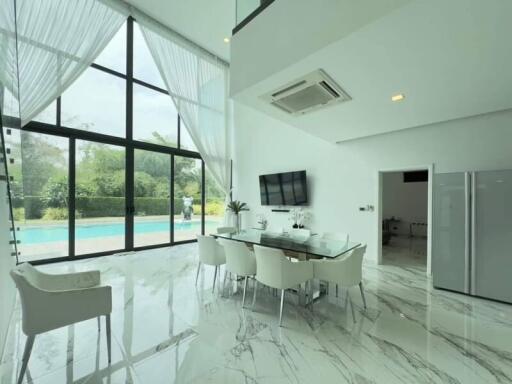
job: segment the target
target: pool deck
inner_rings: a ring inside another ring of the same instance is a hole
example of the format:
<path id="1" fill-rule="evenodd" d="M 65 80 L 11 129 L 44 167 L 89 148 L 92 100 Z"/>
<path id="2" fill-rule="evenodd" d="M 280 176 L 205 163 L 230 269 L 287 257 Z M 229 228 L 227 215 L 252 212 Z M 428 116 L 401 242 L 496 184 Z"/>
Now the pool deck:
<path id="1" fill-rule="evenodd" d="M 68 240 L 44 243 L 28 244 L 18 244 L 18 249 L 20 253 L 19 262 L 26 262 L 68 256 Z M 125 235 L 109 236 L 75 240 L 76 255 L 83 255 L 97 252 L 114 251 L 118 251 L 122 254 L 125 244 Z M 135 233 L 134 240 L 135 247 L 169 243 L 170 239 L 170 233 L 165 231 L 149 233 Z M 199 233 L 196 227 L 191 229 L 180 229 L 174 232 L 174 241 L 176 242 L 194 239 Z M 105 218 L 101 220 L 87 220 L 86 225 L 112 223 L 124 223 L 124 218 Z M 222 218 L 214 216 L 205 216 L 205 220 L 212 223 L 210 228 L 206 227 L 206 233 L 211 233 L 216 227 L 222 223 Z M 152 221 L 157 220 L 166 220 L 161 216 L 147 216 L 136 218 L 136 222 Z M 32 223 L 26 226 L 20 225 L 21 228 L 28 228 L 41 227 L 42 223 L 36 226 Z M 178 223 L 182 221 L 182 216 L 175 216 L 175 222 Z M 194 223 L 200 222 L 200 218 L 191 220 Z M 85 224 L 81 219 L 76 225 Z M 60 225 L 67 225 L 67 222 L 60 221 Z M 51 225 L 55 226 L 58 222 L 53 222 Z"/>

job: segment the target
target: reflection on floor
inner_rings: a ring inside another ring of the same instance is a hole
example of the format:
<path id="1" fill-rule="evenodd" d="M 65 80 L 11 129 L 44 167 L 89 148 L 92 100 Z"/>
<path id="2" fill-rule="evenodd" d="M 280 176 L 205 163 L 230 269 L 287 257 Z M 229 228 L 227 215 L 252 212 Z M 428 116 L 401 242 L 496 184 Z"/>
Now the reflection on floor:
<path id="1" fill-rule="evenodd" d="M 104 326 L 99 334 L 95 319 L 40 335 L 36 340 L 29 366 L 29 380 L 36 383 L 270 383 L 512 383 L 512 307 L 506 305 L 433 289 L 422 267 L 366 264 L 364 270 L 368 310 L 363 312 L 357 288 L 351 293 L 356 309 L 356 324 L 343 306 L 343 298 L 325 297 L 315 303 L 314 311 L 289 304 L 285 305 L 283 329 L 277 326 L 278 298 L 262 289 L 254 310 L 241 308 L 241 293 L 226 292 L 226 297 L 211 292 L 214 268 L 206 268 L 200 275 L 198 287 L 194 286 L 197 245 L 191 244 L 172 248 L 45 266 L 45 270 L 53 272 L 78 271 L 96 268 L 101 269 L 103 281 L 113 286 L 113 362 L 108 367 Z M 20 331 L 19 307 L 10 330 L 9 345 L 0 367 L 1 383 L 14 383 L 25 338 Z"/>
<path id="2" fill-rule="evenodd" d="M 382 255 L 384 264 L 408 266 L 413 266 L 426 269 L 427 261 L 427 239 L 423 237 L 393 236 L 390 240 L 389 244 L 382 247 Z"/>

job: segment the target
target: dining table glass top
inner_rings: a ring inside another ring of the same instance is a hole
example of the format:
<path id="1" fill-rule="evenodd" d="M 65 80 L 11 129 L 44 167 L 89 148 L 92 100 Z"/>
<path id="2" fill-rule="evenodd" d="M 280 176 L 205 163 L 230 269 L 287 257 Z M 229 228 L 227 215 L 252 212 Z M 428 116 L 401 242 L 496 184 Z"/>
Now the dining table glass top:
<path id="1" fill-rule="evenodd" d="M 234 233 L 212 234 L 216 238 L 233 240 L 267 247 L 281 249 L 285 251 L 291 251 L 305 254 L 309 257 L 324 258 L 335 258 L 344 255 L 360 245 L 360 243 L 349 241 L 325 239 L 318 235 L 313 235 L 309 237 L 302 237 L 289 233 L 275 233 L 262 230 L 252 229 L 248 229 L 238 233 Z"/>

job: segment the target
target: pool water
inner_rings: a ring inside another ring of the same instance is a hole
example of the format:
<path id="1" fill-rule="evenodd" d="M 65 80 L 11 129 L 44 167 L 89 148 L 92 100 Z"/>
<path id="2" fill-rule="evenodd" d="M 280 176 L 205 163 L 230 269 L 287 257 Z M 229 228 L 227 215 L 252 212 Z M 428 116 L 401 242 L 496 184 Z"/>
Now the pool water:
<path id="1" fill-rule="evenodd" d="M 63 241 L 68 241 L 68 226 L 49 226 L 33 227 L 24 228 L 16 235 L 22 244 L 36 244 Z M 123 221 L 118 223 L 105 223 L 77 224 L 75 228 L 75 238 L 78 240 L 114 236 L 123 236 L 125 233 L 125 225 Z M 135 235 L 139 234 L 163 232 L 169 233 L 170 229 L 170 225 L 169 221 L 162 220 L 160 221 L 151 221 L 135 222 Z M 201 221 L 192 221 L 184 222 L 178 221 L 174 223 L 175 232 L 182 231 L 195 231 L 200 234 L 201 228 Z M 207 228 L 216 226 L 218 222 L 212 221 L 204 221 Z"/>

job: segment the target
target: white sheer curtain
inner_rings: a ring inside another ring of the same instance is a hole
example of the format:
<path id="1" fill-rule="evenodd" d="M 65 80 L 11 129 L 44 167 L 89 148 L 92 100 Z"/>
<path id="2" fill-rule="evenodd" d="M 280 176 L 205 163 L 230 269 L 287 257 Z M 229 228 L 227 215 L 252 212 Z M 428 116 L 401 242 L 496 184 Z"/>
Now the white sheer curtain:
<path id="1" fill-rule="evenodd" d="M 4 72 L 0 79 L 5 87 L 11 88 L 11 93 L 18 96 L 21 121 L 22 127 L 64 92 L 97 57 L 123 24 L 129 13 L 128 7 L 124 7 L 116 1 L 100 0 L 16 0 L 16 15 L 17 37 L 13 36 L 4 25 L 4 15 L 0 13 L 0 32 L 7 40 L 16 38 L 17 58 L 17 79 L 8 78 L 15 72 Z M 12 84 L 17 84 L 17 89 L 12 89 Z M 8 50 L 7 54 L 12 54 L 12 50 Z M 4 2 L 14 0 L 0 0 Z"/>
<path id="2" fill-rule="evenodd" d="M 230 173 L 227 94 L 228 78 L 228 68 L 227 64 L 175 33 L 139 12 L 133 9 L 132 13 L 139 24 L 146 42 L 175 105 L 188 130 L 191 137 L 213 178 L 228 196 L 230 190 Z"/>

